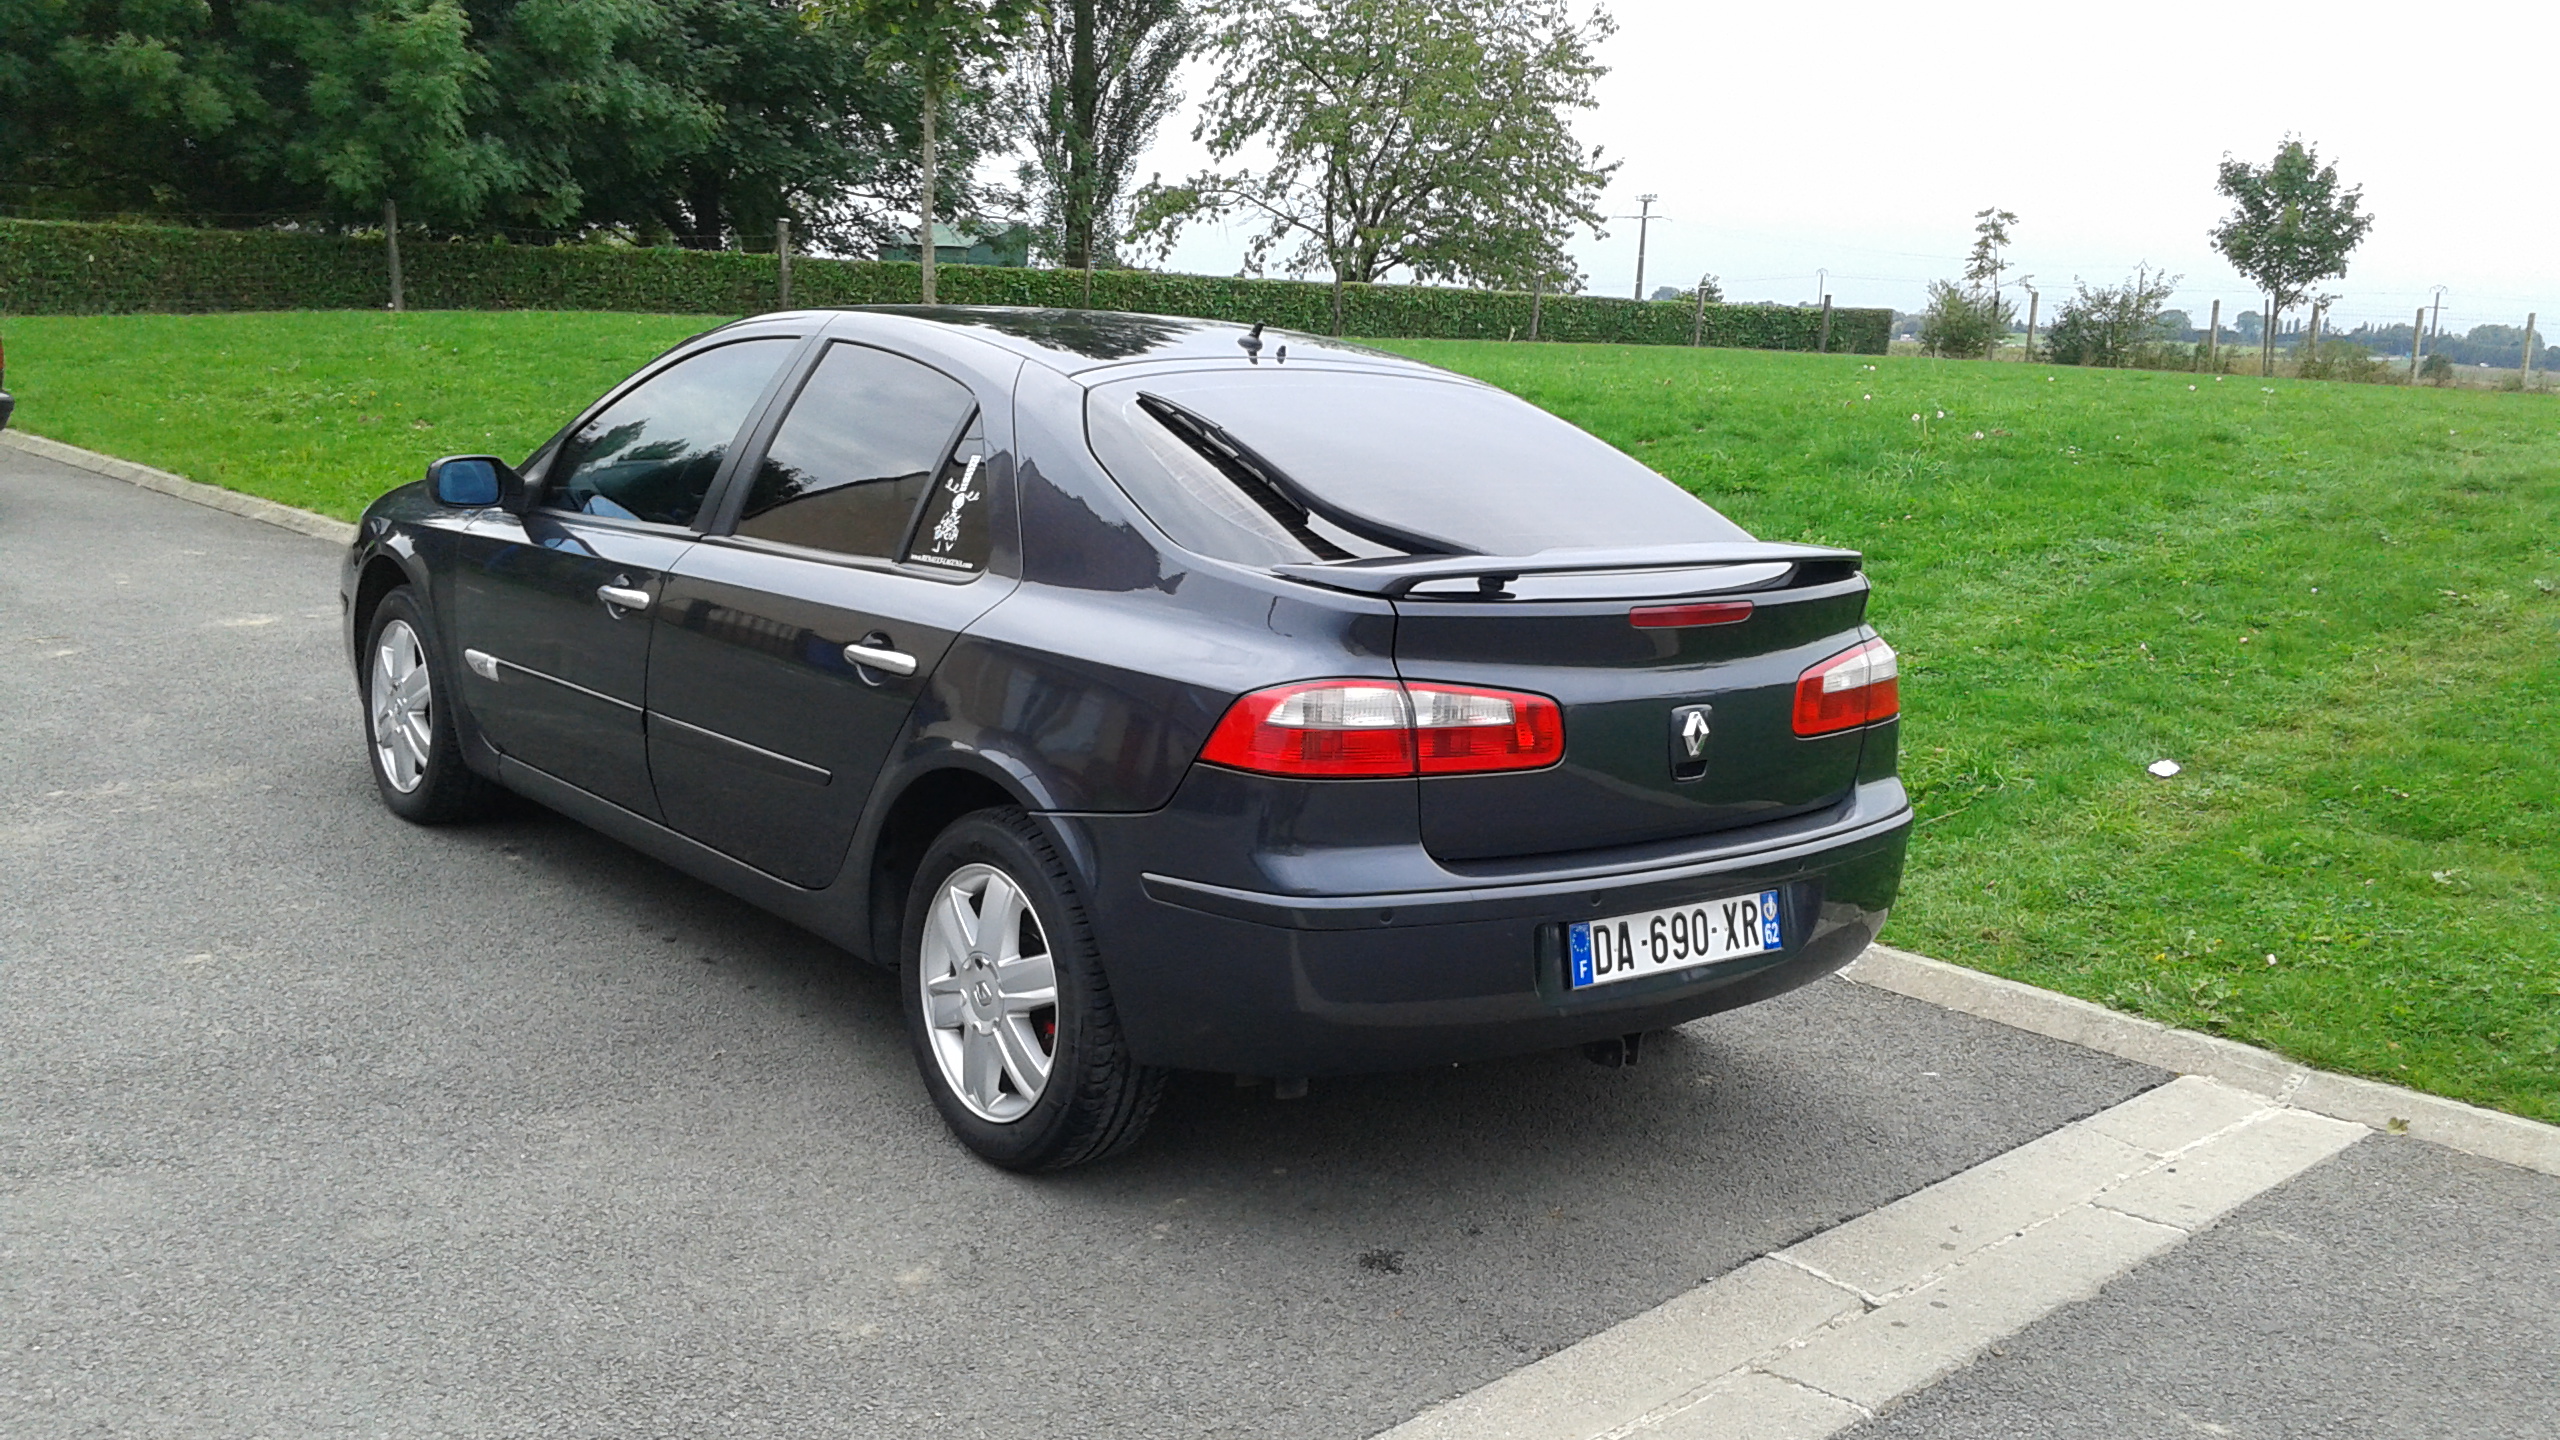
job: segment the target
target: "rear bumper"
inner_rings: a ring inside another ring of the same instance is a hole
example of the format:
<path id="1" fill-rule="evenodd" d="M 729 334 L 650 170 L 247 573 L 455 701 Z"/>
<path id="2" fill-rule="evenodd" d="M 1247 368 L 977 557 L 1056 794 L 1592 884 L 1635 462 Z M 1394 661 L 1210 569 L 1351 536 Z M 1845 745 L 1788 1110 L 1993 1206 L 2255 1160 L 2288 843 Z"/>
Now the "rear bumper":
<path id="1" fill-rule="evenodd" d="M 0 391 L 0 429 L 6 429 L 14 410 L 15 399 L 6 391 Z"/>
<path id="2" fill-rule="evenodd" d="M 1147 1064 L 1252 1074 L 1321 1075 L 1398 1069 L 1546 1049 L 1675 1024 L 1792 990 L 1848 964 L 1877 935 L 1898 888 L 1912 817 L 1902 787 L 1890 779 L 1867 784 L 1817 825 L 1799 822 L 1718 836 L 1686 854 L 1606 867 L 1562 862 L 1543 874 L 1512 868 L 1495 882 L 1446 874 L 1449 884 L 1361 893 L 1283 893 L 1186 879 L 1203 867 L 1199 815 L 1182 816 L 1184 801 L 1148 816 L 1050 816 L 1094 888 L 1094 925 L 1132 1052 Z M 1782 893 L 1785 948 L 1760 956 L 1573 993 L 1565 982 L 1564 928 L 1568 922 L 1772 889 Z M 1370 872 L 1411 874 L 1413 867 L 1382 856 Z"/>

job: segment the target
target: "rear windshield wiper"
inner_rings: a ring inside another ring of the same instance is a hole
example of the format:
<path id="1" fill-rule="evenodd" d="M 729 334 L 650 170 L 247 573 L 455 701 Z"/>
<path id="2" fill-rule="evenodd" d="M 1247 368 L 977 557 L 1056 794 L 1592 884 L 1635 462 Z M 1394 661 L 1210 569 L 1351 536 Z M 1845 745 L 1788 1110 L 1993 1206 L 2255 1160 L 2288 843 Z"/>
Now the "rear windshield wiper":
<path id="1" fill-rule="evenodd" d="M 1352 559 L 1351 553 L 1310 529 L 1310 516 L 1320 518 L 1350 534 L 1408 555 L 1450 555 L 1474 553 L 1465 546 L 1366 517 L 1319 497 L 1215 423 L 1161 396 L 1140 392 L 1138 406 L 1182 440 L 1319 558 L 1330 562 Z"/>

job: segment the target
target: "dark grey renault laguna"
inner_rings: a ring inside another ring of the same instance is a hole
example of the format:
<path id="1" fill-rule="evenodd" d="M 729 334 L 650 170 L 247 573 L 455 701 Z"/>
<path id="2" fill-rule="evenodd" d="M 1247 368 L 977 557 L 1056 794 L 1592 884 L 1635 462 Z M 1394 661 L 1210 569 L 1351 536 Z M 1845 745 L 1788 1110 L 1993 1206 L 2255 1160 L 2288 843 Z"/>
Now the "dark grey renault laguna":
<path id="1" fill-rule="evenodd" d="M 902 308 L 764 315 L 686 341 L 610 392 L 521 464 L 453 456 L 367 510 L 342 580 L 372 767 L 386 804 L 420 823 L 466 818 L 506 789 L 554 808 L 902 973 L 898 989 L 926 1088 L 960 1139 L 993 1163 L 1026 1170 L 1085 1162 L 1132 1142 L 1176 1067 L 1281 1081 L 1578 1045 L 1626 1059 L 1642 1034 L 1789 990 L 1844 965 L 1875 936 L 1898 886 L 1911 814 L 1896 773 L 1897 659 L 1863 619 L 1869 587 L 1855 552 L 1762 542 L 1616 449 L 1500 391 L 1408 360 L 1317 338 L 1194 321 L 1072 312 Z"/>

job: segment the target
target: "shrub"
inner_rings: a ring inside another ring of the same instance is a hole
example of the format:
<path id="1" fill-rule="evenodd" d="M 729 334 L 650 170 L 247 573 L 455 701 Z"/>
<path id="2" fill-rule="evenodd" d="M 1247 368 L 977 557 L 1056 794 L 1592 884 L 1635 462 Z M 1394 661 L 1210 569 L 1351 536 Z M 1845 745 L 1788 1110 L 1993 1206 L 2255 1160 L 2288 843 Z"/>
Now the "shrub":
<path id="1" fill-rule="evenodd" d="M 2121 363 L 2126 368 L 2160 371 L 2190 372 L 2206 368 L 2201 348 L 2180 342 L 2160 340 L 2137 344 L 2126 353 Z"/>
<path id="2" fill-rule="evenodd" d="M 2331 341 L 2321 344 L 2313 356 L 2299 362 L 2297 372 L 2302 378 L 2357 383 L 2386 383 L 2390 378 L 2389 365 L 2375 359 L 2366 347 L 2355 343 Z"/>
<path id="3" fill-rule="evenodd" d="M 0 309 L 20 314 L 382 308 L 389 300 L 382 238 L 0 220 Z M 778 273 L 774 255 L 609 246 L 535 246 L 403 239 L 404 302 L 417 309 L 539 309 L 743 315 L 776 308 Z M 1688 345 L 1698 320 L 1695 304 L 1404 285 L 1340 286 L 1341 331 L 1375 337 L 1526 338 L 1535 310 L 1539 337 L 1549 340 Z M 1181 275 L 1122 270 L 1091 275 L 1091 308 L 1246 322 L 1324 334 L 1335 330 L 1336 288 L 1320 282 Z M 921 282 L 915 263 L 793 258 L 791 303 L 814 306 L 916 302 Z M 938 265 L 938 293 L 949 303 L 1068 308 L 1085 306 L 1085 271 Z M 1818 308 L 1708 304 L 1702 326 L 1704 343 L 1721 347 L 1811 351 L 1821 340 Z M 1842 353 L 1884 354 L 1892 312 L 1880 309 L 1834 310 L 1829 348 Z"/>
<path id="4" fill-rule="evenodd" d="M 2174 290 L 2178 277 L 2141 270 L 2121 287 L 2093 287 L 2077 282 L 2075 295 L 2058 308 L 2048 339 L 2048 356 L 2058 363 L 2113 367 L 2134 364 L 2145 349 L 2163 338 L 2160 320 L 2163 304 Z"/>
<path id="5" fill-rule="evenodd" d="M 2008 335 L 2015 308 L 1990 293 L 1968 292 L 1949 282 L 1936 281 L 1929 286 L 1930 304 L 1921 316 L 1918 337 L 1924 351 L 1949 358 L 1984 358 Z"/>

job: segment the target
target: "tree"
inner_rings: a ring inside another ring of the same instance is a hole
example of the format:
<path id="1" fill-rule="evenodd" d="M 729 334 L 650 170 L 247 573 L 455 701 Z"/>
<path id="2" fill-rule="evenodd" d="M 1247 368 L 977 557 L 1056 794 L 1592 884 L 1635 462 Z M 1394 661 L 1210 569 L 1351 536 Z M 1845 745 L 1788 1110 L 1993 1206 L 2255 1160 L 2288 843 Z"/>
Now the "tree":
<path id="1" fill-rule="evenodd" d="M 2076 294 L 2058 307 L 2048 334 L 2047 351 L 2056 363 L 2117 367 L 2130 363 L 2141 346 L 2163 338 L 2162 308 L 2181 278 L 2143 268 L 2121 286 L 2095 287 L 2075 281 Z"/>
<path id="2" fill-rule="evenodd" d="M 213 219 L 224 224 L 371 225 L 385 197 L 400 201 L 403 218 L 452 235 L 508 231 L 565 239 L 602 229 L 699 246 L 770 244 L 773 220 L 788 214 L 843 247 L 878 238 L 886 209 L 915 193 L 905 147 L 920 112 L 913 88 L 871 73 L 872 36 L 856 25 L 811 25 L 790 0 L 362 0 L 143 5 L 114 0 L 0 6 L 0 199 L 46 214 L 116 212 Z M 962 159 L 971 161 L 990 127 L 965 96 L 955 103 Z"/>
<path id="3" fill-rule="evenodd" d="M 1030 63 L 1018 71 L 1010 89 L 1010 107 L 1022 124 L 1033 158 L 1021 168 L 1026 187 L 1036 198 L 1041 248 L 1069 268 L 1085 268 L 1111 251 L 1123 194 L 1138 158 L 1181 95 L 1172 88 L 1173 73 L 1198 44 L 1201 26 L 1185 0 L 1052 0 L 1030 30 Z"/>
<path id="4" fill-rule="evenodd" d="M 2233 212 L 2210 233 L 2216 248 L 2268 296 L 2261 373 L 2271 373 L 2274 323 L 2286 310 L 2305 301 L 2318 281 L 2345 275 L 2348 257 L 2374 223 L 2361 209 L 2361 187 L 2342 189 L 2335 165 L 2321 166 L 2315 149 L 2288 136 L 2271 162 L 2262 168 L 2225 155 L 2217 171 L 2217 191 L 2234 202 Z"/>
<path id="5" fill-rule="evenodd" d="M 1195 134 L 1222 165 L 1261 141 L 1274 153 L 1262 168 L 1203 172 L 1175 186 L 1152 183 L 1140 193 L 1134 235 L 1167 250 L 1185 223 L 1242 212 L 1260 227 L 1247 252 L 1247 267 L 1259 269 L 1276 248 L 1289 271 L 1330 270 L 1338 282 L 1372 283 L 1399 266 L 1420 280 L 1569 288 L 1580 276 L 1562 243 L 1573 230 L 1599 226 L 1598 196 L 1615 165 L 1584 149 L 1568 127 L 1567 112 L 1591 107 L 1603 67 L 1593 51 L 1616 27 L 1603 10 L 1578 21 L 1560 0 L 1214 0 L 1208 10 L 1220 71 Z"/>
<path id="6" fill-rule="evenodd" d="M 937 127 L 941 114 L 960 88 L 979 88 L 1005 56 L 1011 39 L 1034 18 L 1036 0 L 821 0 L 824 12 L 839 14 L 868 31 L 875 39 L 874 61 L 883 72 L 906 74 L 918 94 L 918 235 L 922 303 L 936 304 L 936 253 L 933 233 L 938 211 Z"/>
<path id="7" fill-rule="evenodd" d="M 2015 213 L 1993 208 L 1987 208 L 1977 213 L 1976 240 L 1968 259 L 1964 277 L 1970 287 L 1978 291 L 1987 291 L 1996 303 L 2000 294 L 2000 279 L 2005 267 L 2004 252 L 2011 239 L 2009 228 L 2019 219 Z"/>

